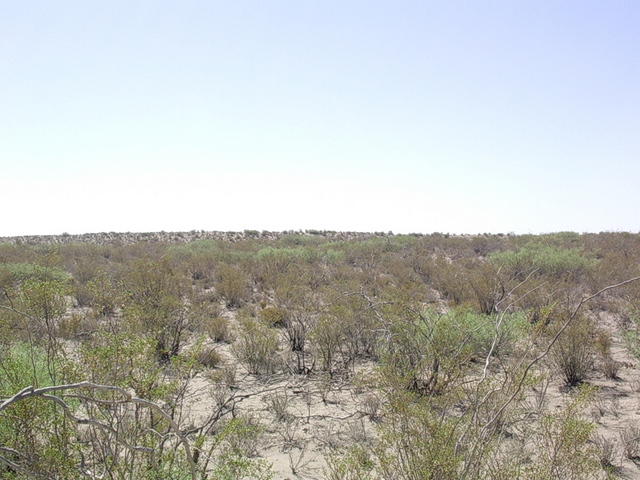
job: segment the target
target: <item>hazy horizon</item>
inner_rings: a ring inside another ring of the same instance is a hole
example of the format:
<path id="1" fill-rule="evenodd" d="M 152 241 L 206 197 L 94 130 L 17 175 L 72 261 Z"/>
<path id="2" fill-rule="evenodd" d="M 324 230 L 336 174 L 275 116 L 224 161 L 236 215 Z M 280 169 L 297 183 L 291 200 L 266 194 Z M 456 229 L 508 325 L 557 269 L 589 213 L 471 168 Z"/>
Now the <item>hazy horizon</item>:
<path id="1" fill-rule="evenodd" d="M 4 207 L 0 236 L 106 232 L 316 230 L 410 233 L 519 233 L 640 231 L 640 219 L 634 209 L 640 204 L 640 3 L 631 1 L 543 2 L 296 2 L 283 0 L 262 2 L 58 2 L 9 1 L 0 3 L 0 198 Z"/>

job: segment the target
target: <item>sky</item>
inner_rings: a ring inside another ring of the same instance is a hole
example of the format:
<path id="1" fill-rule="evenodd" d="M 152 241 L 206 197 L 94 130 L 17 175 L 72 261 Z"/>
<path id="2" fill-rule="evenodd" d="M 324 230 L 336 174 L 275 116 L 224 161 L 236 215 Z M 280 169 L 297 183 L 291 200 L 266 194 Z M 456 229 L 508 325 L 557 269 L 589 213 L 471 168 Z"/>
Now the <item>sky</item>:
<path id="1" fill-rule="evenodd" d="M 289 230 L 390 231 L 397 233 L 518 233 L 640 231 L 640 1 L 404 1 L 400 0 L 66 1 L 0 0 L 0 236 L 100 232 Z"/>

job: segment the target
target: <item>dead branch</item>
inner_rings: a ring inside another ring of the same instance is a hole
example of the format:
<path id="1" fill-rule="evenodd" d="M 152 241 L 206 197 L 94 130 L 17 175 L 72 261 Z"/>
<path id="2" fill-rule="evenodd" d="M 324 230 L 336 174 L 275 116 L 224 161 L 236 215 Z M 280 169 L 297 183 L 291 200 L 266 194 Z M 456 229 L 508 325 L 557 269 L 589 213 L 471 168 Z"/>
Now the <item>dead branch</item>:
<path id="1" fill-rule="evenodd" d="M 94 399 L 98 403 L 115 405 L 122 404 L 139 404 L 144 405 L 154 410 L 166 420 L 183 446 L 190 470 L 192 480 L 196 480 L 196 468 L 189 442 L 181 432 L 179 427 L 169 414 L 165 412 L 160 406 L 151 401 L 133 396 L 123 388 L 109 385 L 103 385 L 85 381 L 76 383 L 36 388 L 29 386 L 4 401 L 0 406 L 0 413 L 12 404 L 31 397 L 40 397 L 54 402 L 61 406 L 66 415 L 71 419 L 81 424 L 91 424 L 103 428 L 112 429 L 99 422 L 89 419 L 81 419 L 73 415 L 68 406 L 62 399 L 50 393 L 72 390 L 86 389 L 115 392 L 122 395 L 123 399 L 110 401 L 101 399 Z M 133 446 L 123 442 L 128 449 L 149 452 L 147 447 Z M 16 468 L 15 463 L 0 455 L 0 460 L 12 468 Z M 94 401 L 93 397 L 84 397 L 88 401 Z M 18 465 L 20 471 L 25 470 Z"/>

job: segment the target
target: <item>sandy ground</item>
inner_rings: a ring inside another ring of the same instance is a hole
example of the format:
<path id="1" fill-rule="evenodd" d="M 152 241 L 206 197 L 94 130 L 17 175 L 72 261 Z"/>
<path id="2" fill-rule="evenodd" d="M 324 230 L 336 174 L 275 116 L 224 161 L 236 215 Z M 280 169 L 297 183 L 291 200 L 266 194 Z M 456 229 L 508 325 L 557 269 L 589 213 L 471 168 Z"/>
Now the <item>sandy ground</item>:
<path id="1" fill-rule="evenodd" d="M 293 479 L 325 479 L 326 456 L 340 447 L 356 444 L 369 445 L 376 436 L 376 410 L 381 402 L 377 392 L 363 388 L 355 378 L 328 378 L 318 374 L 310 376 L 286 375 L 251 376 L 235 363 L 225 344 L 218 347 L 229 365 L 236 365 L 236 387 L 231 391 L 213 385 L 210 372 L 201 373 L 192 380 L 188 411 L 195 424 L 210 416 L 219 403 L 233 396 L 235 400 L 229 403 L 233 410 L 225 418 L 241 415 L 250 415 L 263 426 L 263 432 L 256 445 L 256 458 L 263 458 L 272 464 L 276 480 Z M 618 379 L 608 379 L 595 368 L 588 382 L 599 387 L 595 400 L 584 414 L 595 423 L 597 441 L 610 443 L 612 452 L 611 458 L 618 474 L 623 478 L 640 478 L 640 447 L 637 460 L 626 453 L 621 435 L 637 426 L 636 435 L 640 435 L 640 373 L 633 358 L 627 353 L 613 318 L 604 316 L 599 323 L 612 333 L 612 358 L 620 364 Z M 549 382 L 544 398 L 545 405 L 552 411 L 561 408 L 571 394 L 558 377 Z M 361 375 L 371 371 L 371 365 L 362 364 L 356 369 Z"/>

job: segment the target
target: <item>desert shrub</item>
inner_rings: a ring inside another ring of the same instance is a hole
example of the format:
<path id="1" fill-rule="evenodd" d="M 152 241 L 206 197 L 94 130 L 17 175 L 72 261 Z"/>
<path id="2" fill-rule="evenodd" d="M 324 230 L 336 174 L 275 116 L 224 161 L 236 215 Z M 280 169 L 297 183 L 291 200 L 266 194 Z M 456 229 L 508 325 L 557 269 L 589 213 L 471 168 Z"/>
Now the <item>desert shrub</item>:
<path id="1" fill-rule="evenodd" d="M 612 336 L 609 331 L 599 329 L 595 331 L 594 348 L 599 357 L 599 365 L 602 372 L 606 378 L 613 379 L 617 379 L 619 371 L 622 365 L 620 362 L 614 360 L 611 354 Z"/>
<path id="2" fill-rule="evenodd" d="M 375 478 L 373 474 L 375 463 L 371 457 L 371 453 L 365 449 L 357 445 L 348 449 L 343 453 L 333 453 L 326 458 L 327 462 L 324 472 L 326 480 L 369 480 Z"/>
<path id="3" fill-rule="evenodd" d="M 602 329 L 597 329 L 595 332 L 594 347 L 597 352 L 601 357 L 605 357 L 610 355 L 611 351 L 612 341 L 612 336 L 610 332 Z"/>
<path id="4" fill-rule="evenodd" d="M 26 343 L 15 343 L 5 347 L 0 355 L 0 395 L 5 396 L 11 395 L 25 387 L 31 385 L 36 388 L 54 385 L 55 379 L 51 374 L 51 369 L 46 353 L 41 347 Z"/>
<path id="5" fill-rule="evenodd" d="M 368 416 L 370 420 L 374 421 L 378 419 L 381 406 L 381 400 L 379 396 L 374 393 L 369 393 L 364 396 L 361 401 L 361 410 L 364 414 Z"/>
<path id="6" fill-rule="evenodd" d="M 174 271 L 166 259 L 157 260 L 149 259 L 139 259 L 128 265 L 123 274 L 123 286 L 127 292 L 124 302 L 124 316 L 130 329 L 135 332 L 155 339 L 157 357 L 167 363 L 171 357 L 177 355 L 185 335 L 191 328 L 190 324 L 191 318 L 183 300 L 186 289 L 183 279 Z"/>
<path id="7" fill-rule="evenodd" d="M 289 321 L 289 314 L 285 309 L 276 307 L 267 307 L 262 309 L 259 313 L 260 317 L 267 325 L 275 327 L 285 327 Z"/>
<path id="8" fill-rule="evenodd" d="M 618 441 L 614 438 L 609 438 L 599 435 L 592 438 L 598 452 L 600 464 L 605 471 L 613 473 L 620 454 Z"/>
<path id="9" fill-rule="evenodd" d="M 548 245 L 536 242 L 529 242 L 516 251 L 510 250 L 491 254 L 490 259 L 496 264 L 510 270 L 516 278 L 524 279 L 532 270 L 537 269 L 539 274 L 557 278 L 568 277 L 575 280 L 597 265 L 597 260 L 589 256 L 577 248 L 565 248 Z"/>
<path id="10" fill-rule="evenodd" d="M 385 382 L 390 381 L 394 388 L 403 388 L 429 395 L 443 393 L 471 368 L 471 362 L 487 356 L 490 352 L 494 356 L 501 355 L 510 349 L 525 327 L 524 316 L 519 314 L 482 315 L 467 309 L 454 309 L 445 314 L 439 314 L 431 309 L 391 323 L 380 371 Z"/>
<path id="11" fill-rule="evenodd" d="M 378 472 L 382 478 L 408 480 L 413 479 L 448 480 L 459 480 L 462 467 L 463 458 L 456 450 L 456 421 L 446 420 L 420 403 L 409 402 L 402 400 L 394 406 L 393 411 L 387 412 L 390 416 L 381 428 L 381 438 L 375 450 L 378 463 Z"/>
<path id="12" fill-rule="evenodd" d="M 17 307 L 28 314 L 46 329 L 53 328 L 55 321 L 65 314 L 70 306 L 67 297 L 71 291 L 69 283 L 50 280 L 36 280 L 30 279 L 22 282 L 19 289 L 19 293 L 21 304 Z"/>
<path id="13" fill-rule="evenodd" d="M 207 378 L 217 387 L 224 387 L 228 389 L 236 388 L 236 367 L 233 365 L 226 365 L 218 370 L 207 372 Z"/>
<path id="14" fill-rule="evenodd" d="M 636 358 L 640 360 L 640 310 L 634 307 L 630 307 L 625 310 L 623 314 L 626 320 L 623 324 L 622 336 L 627 350 Z"/>
<path id="15" fill-rule="evenodd" d="M 570 386 L 578 385 L 588 378 L 593 369 L 594 363 L 593 328 L 594 330 L 593 322 L 586 317 L 578 315 L 561 335 L 551 351 L 551 358 L 566 384 Z M 559 328 L 560 324 L 554 327 Z"/>
<path id="16" fill-rule="evenodd" d="M 290 315 L 289 319 L 285 325 L 285 334 L 292 352 L 304 352 L 307 340 L 308 332 L 312 327 L 313 321 L 310 314 L 302 310 L 297 310 Z"/>
<path id="17" fill-rule="evenodd" d="M 87 342 L 82 345 L 79 352 L 81 362 L 68 365 L 75 380 L 89 380 L 97 384 L 111 385 L 134 390 L 137 395 L 151 400 L 159 398 L 166 393 L 166 387 L 162 385 L 162 368 L 157 362 L 155 343 L 152 338 L 142 337 L 126 332 L 121 332 L 116 334 L 101 331 L 96 334 L 91 342 Z"/>
<path id="18" fill-rule="evenodd" d="M 232 346 L 232 350 L 237 359 L 245 365 L 250 374 L 271 373 L 276 370 L 277 362 L 278 341 L 277 332 L 262 323 L 254 318 L 249 317 L 239 318 L 239 329 L 238 336 L 235 342 Z"/>
<path id="19" fill-rule="evenodd" d="M 71 281 L 71 274 L 62 268 L 57 266 L 45 266 L 35 263 L 25 263 L 8 264 L 0 265 L 0 275 L 7 276 L 13 283 L 20 283 L 29 280 L 43 282 L 56 282 L 63 283 Z"/>
<path id="20" fill-rule="evenodd" d="M 286 274 L 289 268 L 304 257 L 305 250 L 303 247 L 289 248 L 277 248 L 269 246 L 259 249 L 255 255 L 255 274 L 257 282 L 262 286 L 264 290 L 272 290 L 278 288 L 281 277 Z"/>
<path id="21" fill-rule="evenodd" d="M 87 283 L 84 288 L 87 296 L 87 302 L 98 315 L 103 316 L 113 315 L 124 299 L 124 294 L 113 278 L 109 276 L 106 273 L 102 272 Z"/>
<path id="22" fill-rule="evenodd" d="M 75 449 L 73 445 L 73 430 L 68 427 L 52 402 L 36 398 L 31 398 L 11 405 L 0 411 L 0 450 L 11 459 L 14 453 L 19 453 L 13 460 L 31 474 L 30 478 L 43 477 L 72 478 L 75 466 L 73 460 Z M 5 399 L 29 386 L 37 388 L 47 387 L 55 384 L 56 378 L 51 374 L 52 366 L 46 352 L 41 348 L 26 344 L 14 344 L 0 355 L 0 395 Z"/>
<path id="23" fill-rule="evenodd" d="M 334 363 L 344 340 L 344 325 L 337 317 L 329 315 L 322 315 L 318 320 L 314 328 L 310 333 L 310 339 L 313 350 L 320 359 L 322 369 L 332 375 L 334 371 Z"/>
<path id="24" fill-rule="evenodd" d="M 332 248 L 328 248 L 325 254 L 325 261 L 329 264 L 339 264 L 344 262 L 345 258 L 345 252 L 341 250 L 335 250 Z"/>
<path id="25" fill-rule="evenodd" d="M 530 438 L 535 448 L 534 458 L 525 468 L 526 478 L 570 479 L 577 480 L 602 478 L 605 472 L 600 461 L 600 453 L 595 445 L 591 442 L 594 426 L 591 422 L 583 419 L 580 412 L 593 399 L 594 391 L 593 387 L 584 387 L 558 412 L 551 413 L 543 416 L 530 434 Z"/>
<path id="26" fill-rule="evenodd" d="M 213 240 L 207 239 L 201 239 L 182 245 L 173 245 L 168 248 L 167 254 L 173 264 L 178 268 L 184 269 L 192 280 L 197 281 L 207 281 L 212 279 L 215 266 L 218 261 L 223 257 L 223 253 L 219 244 Z"/>
<path id="27" fill-rule="evenodd" d="M 433 286 L 447 299 L 455 306 L 463 305 L 470 306 L 479 313 L 490 314 L 497 312 L 501 302 L 507 294 L 506 285 L 509 280 L 501 271 L 499 266 L 485 258 L 475 257 L 465 257 L 454 260 L 440 253 L 430 263 L 423 260 L 417 265 L 421 273 L 429 278 Z"/>
<path id="28" fill-rule="evenodd" d="M 511 353 L 516 342 L 526 336 L 528 327 L 526 317 L 522 312 L 512 313 L 505 313 L 483 314 L 477 313 L 470 309 L 458 308 L 448 312 L 444 317 L 451 317 L 448 321 L 452 323 L 454 328 L 459 328 L 467 334 L 475 357 L 484 357 L 490 353 L 494 356 Z"/>
<path id="29" fill-rule="evenodd" d="M 214 368 L 219 366 L 222 361 L 222 357 L 218 350 L 212 347 L 203 347 L 198 351 L 197 356 L 198 363 L 206 368 Z"/>
<path id="30" fill-rule="evenodd" d="M 75 313 L 69 315 L 63 316 L 58 322 L 57 334 L 62 338 L 67 340 L 76 338 L 81 332 L 87 333 L 85 326 L 87 326 L 91 323 L 88 320 L 86 315 Z"/>
<path id="31" fill-rule="evenodd" d="M 215 288 L 216 292 L 225 302 L 228 307 L 240 307 L 248 298 L 249 291 L 248 284 L 248 278 L 242 269 L 236 265 L 226 264 L 227 263 L 218 265 L 215 271 Z"/>
<path id="32" fill-rule="evenodd" d="M 636 423 L 631 423 L 623 428 L 620 433 L 620 441 L 624 456 L 629 459 L 635 461 L 640 460 L 640 426 Z"/>
<path id="33" fill-rule="evenodd" d="M 275 416 L 277 421 L 282 422 L 289 420 L 292 416 L 289 411 L 291 401 L 287 393 L 286 388 L 283 391 L 270 394 L 266 397 L 267 407 Z"/>
<path id="34" fill-rule="evenodd" d="M 213 341 L 218 342 L 228 342 L 231 338 L 231 334 L 229 320 L 228 318 L 221 316 L 217 316 L 205 320 L 204 324 L 204 328 L 207 334 Z"/>
<path id="35" fill-rule="evenodd" d="M 40 346 L 45 350 L 50 361 L 61 354 L 62 349 L 59 337 L 59 325 L 70 305 L 68 296 L 71 290 L 68 282 L 62 282 L 51 280 L 43 280 L 29 279 L 20 283 L 16 290 L 3 292 L 9 301 L 9 316 L 5 318 L 12 331 L 12 337 L 20 339 Z"/>
<path id="36" fill-rule="evenodd" d="M 255 418 L 250 416 L 242 416 L 229 421 L 216 436 L 215 441 L 216 466 L 211 474 L 212 478 L 223 480 L 270 480 L 273 476 L 271 465 L 263 459 L 255 458 L 259 442 L 264 429 Z"/>
<path id="37" fill-rule="evenodd" d="M 528 424 L 511 442 L 505 442 L 503 434 L 512 430 L 507 426 L 487 434 L 487 420 L 477 416 L 474 405 L 465 413 L 453 415 L 442 414 L 441 403 L 436 404 L 410 395 L 394 395 L 387 409 L 384 422 L 380 426 L 379 442 L 373 449 L 376 458 L 375 471 L 379 478 L 392 479 L 475 479 L 479 478 L 536 480 L 541 478 L 558 479 L 596 479 L 605 478 L 609 470 L 601 464 L 601 450 L 590 440 L 595 426 L 581 416 L 581 411 L 593 399 L 594 388 L 586 388 L 578 391 L 561 410 L 544 414 L 536 424 Z M 511 412 L 516 413 L 519 407 L 513 404 Z"/>
<path id="38" fill-rule="evenodd" d="M 209 320 L 224 315 L 226 310 L 217 297 L 213 292 L 208 292 L 204 293 L 194 289 L 189 293 L 185 302 L 187 306 L 190 319 L 190 330 L 201 333 L 206 332 Z"/>
<path id="39" fill-rule="evenodd" d="M 601 369 L 606 378 L 613 379 L 619 379 L 618 375 L 622 364 L 614 359 L 609 355 L 607 355 L 601 359 Z"/>
<path id="40" fill-rule="evenodd" d="M 424 277 L 446 298 L 450 301 L 456 304 L 462 303 L 466 297 L 465 283 L 459 274 L 459 269 L 454 265 L 452 261 L 443 254 L 439 254 L 430 259 L 430 257 L 417 259 L 414 268 Z"/>

